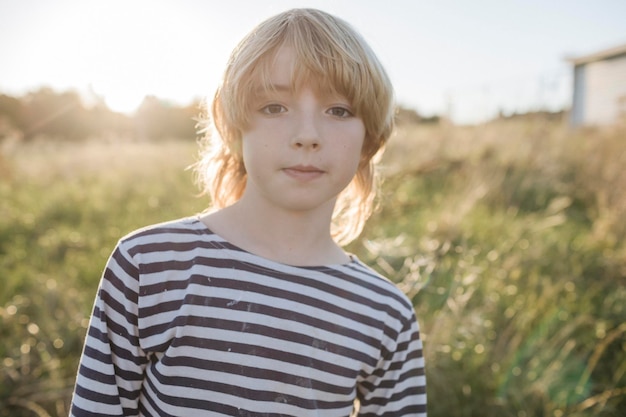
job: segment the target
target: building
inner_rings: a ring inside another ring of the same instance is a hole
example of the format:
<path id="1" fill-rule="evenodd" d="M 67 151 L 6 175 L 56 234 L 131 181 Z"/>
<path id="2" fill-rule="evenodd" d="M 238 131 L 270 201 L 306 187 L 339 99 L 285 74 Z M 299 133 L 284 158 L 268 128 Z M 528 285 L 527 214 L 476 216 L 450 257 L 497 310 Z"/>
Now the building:
<path id="1" fill-rule="evenodd" d="M 585 56 L 569 59 L 568 61 L 573 64 L 574 78 L 573 99 L 571 113 L 571 124 L 575 126 L 588 125 L 605 125 L 612 124 L 621 118 L 626 118 L 626 44 L 609 49 L 604 50 Z"/>

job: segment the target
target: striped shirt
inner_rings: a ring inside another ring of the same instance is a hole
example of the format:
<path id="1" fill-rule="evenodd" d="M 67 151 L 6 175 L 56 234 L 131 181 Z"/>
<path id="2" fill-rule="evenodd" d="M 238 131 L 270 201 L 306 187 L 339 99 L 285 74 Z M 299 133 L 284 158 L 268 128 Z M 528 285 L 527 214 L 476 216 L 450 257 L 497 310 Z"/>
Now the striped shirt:
<path id="1" fill-rule="evenodd" d="M 272 261 L 241 249 L 213 233 L 195 216 L 139 230 L 121 239 L 108 261 L 99 288 L 79 368 L 71 409 L 71 416 L 306 416 L 348 417 L 357 403 L 358 416 L 426 416 L 426 401 L 424 366 L 420 335 L 412 304 L 396 286 L 354 257 L 347 264 L 313 267 L 298 267 Z"/>

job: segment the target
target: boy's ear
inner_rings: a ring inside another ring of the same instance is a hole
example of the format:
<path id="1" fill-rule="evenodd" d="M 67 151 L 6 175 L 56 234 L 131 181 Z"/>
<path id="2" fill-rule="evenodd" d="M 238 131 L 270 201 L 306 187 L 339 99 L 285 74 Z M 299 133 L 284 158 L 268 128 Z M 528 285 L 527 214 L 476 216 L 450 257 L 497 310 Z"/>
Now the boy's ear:
<path id="1" fill-rule="evenodd" d="M 225 144 L 233 158 L 238 160 L 242 160 L 242 132 L 238 129 L 234 129 L 230 136 L 232 139 L 228 140 Z"/>

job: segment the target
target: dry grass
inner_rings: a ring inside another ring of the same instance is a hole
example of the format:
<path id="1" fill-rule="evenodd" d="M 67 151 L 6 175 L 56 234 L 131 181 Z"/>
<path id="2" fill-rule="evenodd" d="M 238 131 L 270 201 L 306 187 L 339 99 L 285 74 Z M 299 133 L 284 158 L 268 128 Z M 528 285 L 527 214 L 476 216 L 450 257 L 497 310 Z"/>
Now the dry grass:
<path id="1" fill-rule="evenodd" d="M 544 417 L 622 416 L 626 410 L 626 327 L 626 219 L 626 127 L 571 131 L 562 123 L 514 120 L 469 127 L 426 125 L 401 125 L 382 160 L 388 177 L 382 188 L 381 210 L 371 219 L 362 238 L 348 249 L 394 280 L 414 300 L 426 345 L 431 416 Z M 196 143 L 171 141 L 150 143 L 114 141 L 83 143 L 34 142 L 6 148 L 0 166 L 0 276 L 4 278 L 0 298 L 0 378 L 0 416 L 66 415 L 71 386 L 93 297 L 104 262 L 118 237 L 139 226 L 190 214 L 203 208 L 186 167 L 195 161 Z"/>
<path id="2" fill-rule="evenodd" d="M 64 181 L 90 177 L 107 178 L 114 179 L 118 176 L 146 178 L 159 178 L 164 172 L 174 169 L 183 169 L 193 163 L 197 151 L 196 144 L 192 142 L 174 141 L 150 142 L 122 141 L 60 142 L 39 140 L 14 148 L 11 154 L 11 169 L 13 175 L 25 180 L 33 179 L 55 181 L 60 180 Z"/>

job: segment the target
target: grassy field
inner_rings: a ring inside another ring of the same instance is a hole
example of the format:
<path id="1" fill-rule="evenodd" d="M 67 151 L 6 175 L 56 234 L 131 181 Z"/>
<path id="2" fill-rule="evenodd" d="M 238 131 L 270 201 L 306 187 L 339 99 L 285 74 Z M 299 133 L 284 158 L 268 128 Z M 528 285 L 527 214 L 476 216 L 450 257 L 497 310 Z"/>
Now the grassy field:
<path id="1" fill-rule="evenodd" d="M 531 417 L 626 416 L 626 169 L 626 128 L 570 131 L 560 123 L 537 120 L 510 120 L 469 127 L 441 125 L 401 125 L 382 162 L 385 174 L 380 208 L 350 250 L 398 283 L 414 302 L 422 327 L 428 366 L 429 416 Z M 195 160 L 196 144 L 180 141 L 144 143 L 114 141 L 85 143 L 28 143 L 3 148 L 0 160 L 0 351 L 0 416 L 66 416 L 80 350 L 99 277 L 110 251 L 121 236 L 137 227 L 191 214 L 205 208 L 186 167 Z"/>

